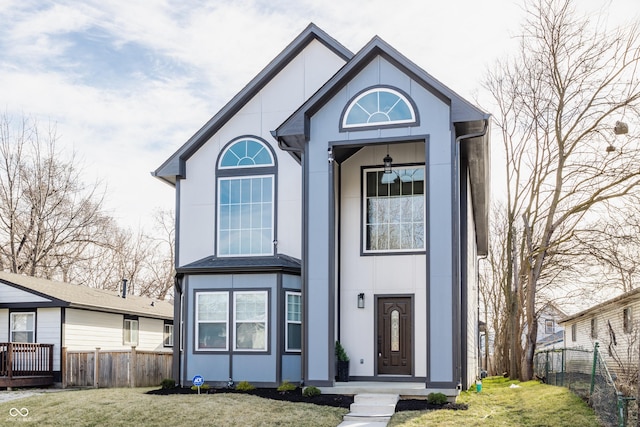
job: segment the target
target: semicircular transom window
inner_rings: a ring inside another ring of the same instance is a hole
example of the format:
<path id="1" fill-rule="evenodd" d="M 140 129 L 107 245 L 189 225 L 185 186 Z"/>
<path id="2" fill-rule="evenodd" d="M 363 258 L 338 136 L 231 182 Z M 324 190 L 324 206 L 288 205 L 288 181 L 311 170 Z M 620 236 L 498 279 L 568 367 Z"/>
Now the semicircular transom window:
<path id="1" fill-rule="evenodd" d="M 397 124 L 412 123 L 416 122 L 416 113 L 411 103 L 407 97 L 398 91 L 388 88 L 373 88 L 363 92 L 355 98 L 347 108 L 343 118 L 342 127 L 347 128 L 381 126 Z"/>
<path id="2" fill-rule="evenodd" d="M 261 142 L 253 139 L 241 139 L 227 147 L 220 160 L 219 168 L 244 168 L 270 166 L 274 166 L 274 160 L 269 149 Z"/>

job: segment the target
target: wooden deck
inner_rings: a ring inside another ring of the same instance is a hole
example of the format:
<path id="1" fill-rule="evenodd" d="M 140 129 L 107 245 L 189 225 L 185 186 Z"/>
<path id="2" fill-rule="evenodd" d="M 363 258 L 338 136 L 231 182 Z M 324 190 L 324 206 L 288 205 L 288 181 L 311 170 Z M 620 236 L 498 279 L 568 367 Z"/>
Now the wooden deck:
<path id="1" fill-rule="evenodd" d="M 21 343 L 0 343 L 0 387 L 23 387 L 46 386 L 53 384 L 53 344 Z"/>

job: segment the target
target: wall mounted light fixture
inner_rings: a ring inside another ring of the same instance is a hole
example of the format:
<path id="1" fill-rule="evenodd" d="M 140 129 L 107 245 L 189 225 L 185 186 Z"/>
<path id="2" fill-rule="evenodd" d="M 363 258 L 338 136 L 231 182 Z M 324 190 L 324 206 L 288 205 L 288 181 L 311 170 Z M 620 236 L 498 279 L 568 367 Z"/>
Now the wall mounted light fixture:
<path id="1" fill-rule="evenodd" d="M 365 308 L 365 294 L 363 293 L 359 293 L 357 299 L 357 307 L 361 309 Z"/>

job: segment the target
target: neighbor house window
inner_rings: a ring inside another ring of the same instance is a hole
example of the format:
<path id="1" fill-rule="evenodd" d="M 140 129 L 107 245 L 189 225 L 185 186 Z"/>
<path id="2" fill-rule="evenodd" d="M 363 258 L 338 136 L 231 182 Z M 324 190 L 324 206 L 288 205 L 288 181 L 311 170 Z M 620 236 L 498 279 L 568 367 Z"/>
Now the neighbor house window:
<path id="1" fill-rule="evenodd" d="M 286 351 L 297 352 L 301 351 L 301 333 L 302 321 L 301 298 L 301 292 L 286 292 L 286 303 L 287 307 L 286 318 L 286 335 L 285 342 L 286 340 L 285 349 Z"/>
<path id="2" fill-rule="evenodd" d="M 274 215 L 275 161 L 271 151 L 267 144 L 252 138 L 244 138 L 233 142 L 224 149 L 220 157 L 217 173 L 218 179 L 218 226 L 217 241 L 218 255 L 223 256 L 273 255 Z"/>
<path id="3" fill-rule="evenodd" d="M 137 319 L 131 318 L 125 318 L 123 328 L 123 344 L 128 345 L 138 345 L 139 337 L 139 323 Z"/>
<path id="4" fill-rule="evenodd" d="M 268 295 L 267 291 L 239 291 L 234 293 L 234 321 L 235 343 L 234 350 L 251 351 L 267 351 L 267 309 Z"/>
<path id="5" fill-rule="evenodd" d="M 577 326 L 576 324 L 572 324 L 571 327 L 571 340 L 572 342 L 576 342 L 577 340 Z"/>
<path id="6" fill-rule="evenodd" d="M 553 334 L 554 332 L 554 321 L 551 319 L 545 319 L 545 334 Z"/>
<path id="7" fill-rule="evenodd" d="M 174 329 L 174 328 L 173 324 L 167 323 L 164 324 L 163 339 L 163 345 L 166 347 L 173 347 L 174 341 L 173 335 Z"/>
<path id="8" fill-rule="evenodd" d="M 591 321 L 591 338 L 597 338 L 597 320 L 596 318 L 592 318 Z"/>
<path id="9" fill-rule="evenodd" d="M 363 171 L 364 192 L 363 209 L 364 218 L 363 247 L 365 253 L 390 252 L 425 251 L 425 171 L 424 166 L 403 166 L 395 169 L 390 173 L 386 173 L 381 169 L 368 169 Z"/>
<path id="10" fill-rule="evenodd" d="M 229 300 L 229 296 L 228 292 L 201 292 L 196 294 L 196 350 L 228 350 L 228 334 Z"/>
<path id="11" fill-rule="evenodd" d="M 346 129 L 364 127 L 377 127 L 396 124 L 410 124 L 418 122 L 415 109 L 408 96 L 395 89 L 384 87 L 376 87 L 365 90 L 354 97 L 347 106 L 343 112 L 341 124 L 341 128 Z"/>
<path id="12" fill-rule="evenodd" d="M 30 343 L 35 343 L 35 338 L 36 312 L 15 312 L 11 314 L 11 335 L 10 340 L 11 342 Z"/>
<path id="13" fill-rule="evenodd" d="M 631 308 L 628 307 L 623 309 L 623 323 L 624 333 L 628 333 L 632 332 L 633 327 L 632 326 L 632 317 Z"/>

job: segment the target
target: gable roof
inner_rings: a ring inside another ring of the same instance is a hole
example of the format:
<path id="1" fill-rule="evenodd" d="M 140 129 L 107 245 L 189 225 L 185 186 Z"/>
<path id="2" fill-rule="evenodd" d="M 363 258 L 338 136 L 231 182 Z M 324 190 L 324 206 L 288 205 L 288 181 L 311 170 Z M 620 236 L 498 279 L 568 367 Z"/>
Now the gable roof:
<path id="1" fill-rule="evenodd" d="M 0 283 L 19 289 L 52 301 L 54 306 L 88 309 L 97 311 L 137 315 L 154 318 L 167 319 L 173 319 L 173 305 L 168 302 L 139 296 L 128 295 L 124 298 L 114 292 L 61 282 L 6 272 L 0 272 Z M 5 301 L 1 301 L 0 307 L 12 303 Z M 23 303 L 26 307 L 29 303 Z"/>
<path id="2" fill-rule="evenodd" d="M 564 318 L 558 322 L 562 324 L 575 320 L 579 318 L 597 314 L 601 312 L 634 302 L 640 299 L 640 288 L 638 288 L 593 306 L 589 308 Z"/>
<path id="3" fill-rule="evenodd" d="M 314 24 L 312 23 L 299 35 L 253 79 L 181 147 L 176 152 L 151 174 L 156 177 L 174 186 L 177 179 L 185 176 L 184 162 L 191 156 L 206 142 L 252 98 L 306 47 L 313 41 L 317 40 L 346 61 L 352 57 L 353 53 Z"/>
<path id="4" fill-rule="evenodd" d="M 192 274 L 203 273 L 241 273 L 258 272 L 262 273 L 268 271 L 284 272 L 299 275 L 301 270 L 301 264 L 300 260 L 283 254 L 278 254 L 274 256 L 252 257 L 223 257 L 209 256 L 176 269 L 177 273 L 188 273 Z"/>
<path id="5" fill-rule="evenodd" d="M 323 86 L 284 122 L 275 130 L 270 133 L 278 140 L 280 148 L 289 152 L 299 160 L 310 137 L 310 118 L 314 114 L 376 57 L 381 56 L 441 100 L 450 106 L 451 121 L 455 128 L 456 138 L 460 143 L 461 156 L 467 159 L 471 181 L 471 192 L 474 205 L 473 211 L 476 228 L 478 255 L 483 256 L 488 254 L 490 163 L 489 129 L 490 115 L 473 105 L 418 66 L 379 37 L 376 36 L 355 55 Z"/>

